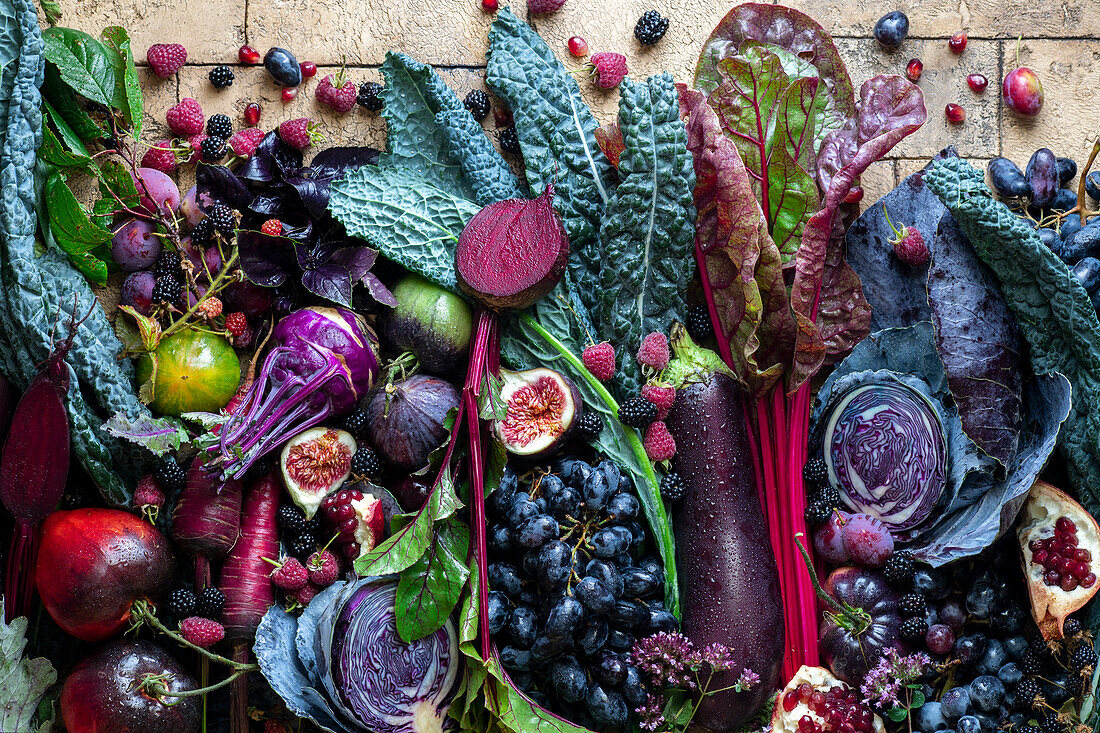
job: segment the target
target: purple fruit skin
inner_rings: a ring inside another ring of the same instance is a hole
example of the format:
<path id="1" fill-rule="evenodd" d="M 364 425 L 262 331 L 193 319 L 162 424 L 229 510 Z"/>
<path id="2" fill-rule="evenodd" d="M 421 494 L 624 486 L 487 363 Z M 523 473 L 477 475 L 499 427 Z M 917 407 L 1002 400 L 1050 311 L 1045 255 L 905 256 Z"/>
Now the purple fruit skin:
<path id="1" fill-rule="evenodd" d="M 381 389 L 374 393 L 367 408 L 367 430 L 371 445 L 389 462 L 406 469 L 416 469 L 426 464 L 430 454 L 446 440 L 448 433 L 445 424 L 447 413 L 458 406 L 460 397 L 458 391 L 447 381 L 426 375 L 415 375 L 393 384 L 391 390 Z"/>
<path id="2" fill-rule="evenodd" d="M 850 558 L 848 551 L 843 541 L 843 527 L 838 522 L 842 520 L 846 521 L 850 516 L 847 512 L 836 510 L 830 517 L 829 521 L 816 529 L 813 535 L 813 540 L 815 555 L 826 562 L 839 563 L 847 562 Z"/>
<path id="3" fill-rule="evenodd" d="M 133 219 L 123 224 L 115 233 L 112 240 L 112 257 L 122 270 L 132 272 L 147 269 L 154 265 L 162 249 L 161 239 L 154 234 L 154 227 L 145 221 Z"/>
<path id="4" fill-rule="evenodd" d="M 143 271 L 131 273 L 123 282 L 120 295 L 122 305 L 130 305 L 143 315 L 150 315 L 152 308 L 152 293 L 155 283 L 155 277 L 152 272 Z"/>
<path id="5" fill-rule="evenodd" d="M 827 616 L 823 616 L 819 629 L 819 649 L 823 661 L 838 678 L 858 687 L 868 671 L 875 666 L 888 648 L 895 648 L 904 653 L 904 646 L 898 636 L 903 621 L 898 611 L 899 597 L 879 572 L 851 566 L 836 569 L 824 582 L 825 591 L 842 602 L 867 611 L 871 617 L 871 624 L 858 635 L 839 626 Z"/>
<path id="6" fill-rule="evenodd" d="M 855 563 L 869 567 L 881 567 L 894 548 L 893 538 L 883 523 L 876 518 L 863 514 L 853 514 L 843 528 L 842 539 L 846 551 Z"/>
<path id="7" fill-rule="evenodd" d="M 1041 148 L 1035 152 L 1029 161 L 1025 171 L 1025 176 L 1032 189 L 1032 202 L 1035 206 L 1044 207 L 1049 206 L 1053 201 L 1059 187 L 1059 180 L 1057 166 L 1057 158 L 1051 150 L 1046 148 Z"/>
<path id="8" fill-rule="evenodd" d="M 781 669 L 784 641 L 784 623 L 777 567 L 762 517 L 742 410 L 742 395 L 734 380 L 723 374 L 712 375 L 707 381 L 680 388 L 666 422 L 679 448 L 671 464 L 684 480 L 687 492 L 673 513 L 678 569 L 681 578 L 682 630 L 700 649 L 713 642 L 730 646 L 736 663 L 733 669 L 716 675 L 711 688 L 731 686 L 746 666 L 760 676 L 760 683 L 747 693 L 728 691 L 707 697 L 700 706 L 694 722 L 700 731 L 724 732 L 734 730 L 754 716 L 777 686 Z"/>

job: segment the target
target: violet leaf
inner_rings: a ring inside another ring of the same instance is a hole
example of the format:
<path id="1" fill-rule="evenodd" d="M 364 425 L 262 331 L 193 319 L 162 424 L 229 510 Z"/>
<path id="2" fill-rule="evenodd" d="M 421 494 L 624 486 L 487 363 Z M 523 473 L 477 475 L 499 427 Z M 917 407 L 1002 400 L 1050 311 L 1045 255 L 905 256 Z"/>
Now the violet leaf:
<path id="1" fill-rule="evenodd" d="M 323 216 L 328 205 L 330 183 L 345 172 L 363 165 L 376 164 L 380 153 L 373 148 L 363 147 L 337 147 L 327 149 L 317 154 L 309 166 L 293 173 L 285 179 L 285 183 L 293 189 L 311 218 L 318 219 Z"/>
<path id="2" fill-rule="evenodd" d="M 371 272 L 366 272 L 361 281 L 364 286 L 373 299 L 379 303 L 392 307 L 398 306 L 398 301 L 391 291 L 381 282 L 375 274 Z"/>
<path id="3" fill-rule="evenodd" d="M 701 284 L 711 312 L 711 320 L 718 325 L 719 354 L 754 396 L 764 393 L 779 380 L 791 356 L 795 325 L 784 284 L 779 250 L 769 236 L 767 222 L 752 192 L 749 174 L 732 140 L 723 134 L 717 116 L 701 92 L 689 91 L 681 97 L 691 112 L 686 125 L 689 149 L 693 155 L 696 180 L 694 199 L 696 210 L 695 256 L 699 267 Z"/>
<path id="4" fill-rule="evenodd" d="M 744 3 L 733 8 L 714 29 L 702 48 L 696 69 L 694 87 L 710 94 L 720 83 L 717 67 L 721 60 L 732 57 L 741 50 L 745 41 L 750 40 L 778 47 L 813 65 L 841 115 L 847 117 L 855 114 L 856 108 L 853 85 L 838 50 L 827 32 L 815 21 L 804 13 L 781 5 L 754 3 Z"/>
<path id="5" fill-rule="evenodd" d="M 284 143 L 275 130 L 265 136 L 252 155 L 236 173 L 240 178 L 259 183 L 279 182 L 293 172 L 303 167 L 302 152 Z"/>
<path id="6" fill-rule="evenodd" d="M 245 184 L 243 180 L 233 173 L 228 167 L 220 165 L 211 165 L 200 161 L 196 166 L 196 179 L 197 191 L 208 197 L 211 201 L 221 201 L 235 209 L 243 211 L 251 205 L 255 196 Z"/>
<path id="7" fill-rule="evenodd" d="M 841 136 L 850 137 L 856 144 L 854 150 L 841 158 L 846 163 L 837 172 L 825 194 L 823 208 L 809 219 L 805 227 L 801 244 L 795 258 L 795 274 L 791 292 L 791 302 L 798 324 L 794 363 L 788 375 L 787 392 L 792 393 L 824 364 L 828 348 L 823 336 L 824 331 L 847 342 L 855 342 L 869 331 L 870 311 L 862 297 L 845 288 L 823 287 L 828 259 L 830 266 L 829 281 L 854 285 L 859 281 L 842 257 L 826 258 L 838 210 L 860 174 L 907 136 L 920 128 L 927 116 L 922 94 L 919 88 L 899 76 L 877 76 L 862 84 L 858 114 L 849 122 L 850 136 L 842 132 L 832 133 L 827 139 Z M 836 323 L 822 325 L 818 320 L 819 311 L 836 314 Z M 858 306 L 855 311 L 846 312 L 833 305 L 844 301 L 854 302 Z M 823 303 L 822 295 L 828 296 L 830 302 Z"/>
<path id="8" fill-rule="evenodd" d="M 436 524 L 433 530 L 431 543 L 426 551 L 413 565 L 400 575 L 397 586 L 395 611 L 397 632 L 403 640 L 409 643 L 435 632 L 444 625 L 459 602 L 467 577 L 468 570 L 466 559 L 469 548 L 469 529 L 461 522 L 453 518 Z"/>
<path id="9" fill-rule="evenodd" d="M 242 271 L 252 283 L 265 287 L 276 287 L 282 284 L 296 272 L 294 246 L 293 241 L 286 237 L 276 237 L 252 230 L 242 230 L 238 232 L 237 243 L 240 266 Z"/>

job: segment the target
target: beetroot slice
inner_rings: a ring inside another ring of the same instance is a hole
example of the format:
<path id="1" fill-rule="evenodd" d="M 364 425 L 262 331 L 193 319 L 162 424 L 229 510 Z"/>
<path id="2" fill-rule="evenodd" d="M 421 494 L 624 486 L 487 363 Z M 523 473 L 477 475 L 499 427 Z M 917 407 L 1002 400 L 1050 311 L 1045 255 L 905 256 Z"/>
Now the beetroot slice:
<path id="1" fill-rule="evenodd" d="M 552 290 L 564 274 L 569 254 L 568 238 L 553 207 L 553 188 L 549 185 L 545 192 L 535 200 L 511 199 L 491 204 L 477 213 L 461 232 L 456 252 L 456 273 L 462 289 L 483 304 L 494 309 L 514 308 L 521 309 L 532 304 Z"/>

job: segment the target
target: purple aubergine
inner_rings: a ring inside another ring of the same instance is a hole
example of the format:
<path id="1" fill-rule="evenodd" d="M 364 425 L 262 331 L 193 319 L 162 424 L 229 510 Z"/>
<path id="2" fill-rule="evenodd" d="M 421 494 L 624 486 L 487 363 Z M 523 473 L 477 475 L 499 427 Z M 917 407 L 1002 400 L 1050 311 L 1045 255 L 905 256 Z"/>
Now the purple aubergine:
<path id="1" fill-rule="evenodd" d="M 743 395 L 731 376 L 712 372 L 702 381 L 680 387 L 666 422 L 678 446 L 672 468 L 684 479 L 686 493 L 674 513 L 678 571 L 681 579 L 682 630 L 699 649 L 716 642 L 730 646 L 737 664 L 729 671 L 717 674 L 711 687 L 721 689 L 734 683 L 744 667 L 758 673 L 761 682 L 748 692 L 724 691 L 703 700 L 694 720 L 701 731 L 730 732 L 752 718 L 777 686 L 783 656 L 784 624 L 778 575 L 757 492 L 742 408 Z"/>
<path id="2" fill-rule="evenodd" d="M 1053 202 L 1059 188 L 1059 176 L 1057 159 L 1053 152 L 1046 148 L 1041 148 L 1034 153 L 1029 161 L 1025 171 L 1025 176 L 1032 190 L 1032 205 L 1042 208 L 1047 207 Z"/>
<path id="3" fill-rule="evenodd" d="M 819 630 L 819 649 L 823 660 L 838 678 L 854 686 L 860 684 L 867 672 L 876 665 L 889 648 L 904 649 L 898 633 L 903 622 L 898 609 L 899 595 L 889 585 L 880 572 L 847 565 L 836 570 L 825 580 L 824 591 L 843 606 L 846 610 L 833 609 L 823 616 Z"/>

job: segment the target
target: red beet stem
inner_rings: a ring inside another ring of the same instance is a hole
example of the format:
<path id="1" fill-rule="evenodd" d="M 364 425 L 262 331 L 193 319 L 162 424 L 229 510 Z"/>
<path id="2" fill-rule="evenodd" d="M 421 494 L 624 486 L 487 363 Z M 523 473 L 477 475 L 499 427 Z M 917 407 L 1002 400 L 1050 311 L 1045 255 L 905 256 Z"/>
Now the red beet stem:
<path id="1" fill-rule="evenodd" d="M 11 623 L 16 617 L 29 615 L 34 597 L 34 566 L 38 548 L 39 536 L 36 526 L 20 521 L 17 525 L 12 537 L 5 576 L 4 596 L 5 604 L 5 615 L 7 623 Z"/>

